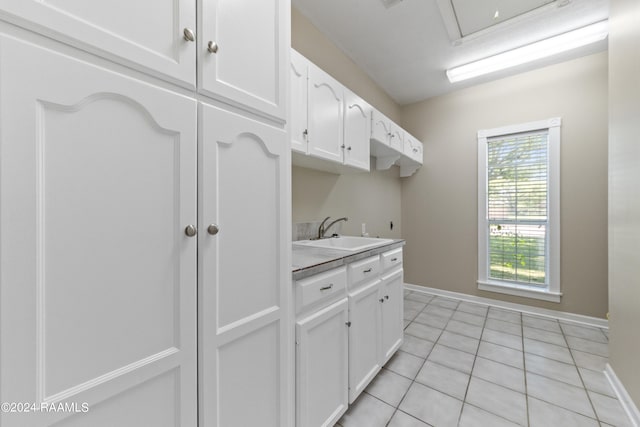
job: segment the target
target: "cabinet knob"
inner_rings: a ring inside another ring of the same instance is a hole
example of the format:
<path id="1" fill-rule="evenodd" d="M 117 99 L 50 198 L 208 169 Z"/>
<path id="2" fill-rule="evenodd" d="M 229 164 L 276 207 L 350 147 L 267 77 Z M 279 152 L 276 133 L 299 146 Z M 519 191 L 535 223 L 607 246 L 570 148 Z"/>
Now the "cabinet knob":
<path id="1" fill-rule="evenodd" d="M 384 298 L 380 298 L 379 301 L 380 303 L 384 303 Z"/>
<path id="2" fill-rule="evenodd" d="M 210 224 L 207 229 L 209 235 L 216 235 L 219 231 L 219 227 L 215 224 Z"/>
<path id="3" fill-rule="evenodd" d="M 346 150 L 351 151 L 352 149 L 352 147 L 350 146 L 346 148 L 348 149 Z"/>
<path id="4" fill-rule="evenodd" d="M 195 41 L 195 37 L 194 32 L 190 29 L 185 27 L 183 31 L 183 36 L 186 41 L 193 42 Z"/>
<path id="5" fill-rule="evenodd" d="M 209 41 L 207 46 L 207 50 L 211 53 L 213 54 L 217 53 L 218 49 L 218 47 L 217 43 L 213 41 Z"/>
<path id="6" fill-rule="evenodd" d="M 389 295 L 385 295 L 384 297 L 387 301 L 389 299 Z"/>
<path id="7" fill-rule="evenodd" d="M 193 225 L 188 225 L 185 229 L 185 233 L 188 237 L 192 237 L 196 235 L 197 234 L 197 230 L 195 226 Z"/>

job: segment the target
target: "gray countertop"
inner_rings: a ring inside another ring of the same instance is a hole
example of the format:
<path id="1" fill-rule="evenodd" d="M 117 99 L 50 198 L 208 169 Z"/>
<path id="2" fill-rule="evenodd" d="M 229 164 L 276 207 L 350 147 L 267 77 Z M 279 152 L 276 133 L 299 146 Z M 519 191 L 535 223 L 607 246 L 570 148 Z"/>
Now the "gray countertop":
<path id="1" fill-rule="evenodd" d="M 340 250 L 309 247 L 296 245 L 292 245 L 292 277 L 294 281 L 298 280 L 347 264 L 375 255 L 400 247 L 404 246 L 406 240 L 400 239 L 394 239 L 391 243 L 381 246 L 357 252 L 351 252 Z"/>

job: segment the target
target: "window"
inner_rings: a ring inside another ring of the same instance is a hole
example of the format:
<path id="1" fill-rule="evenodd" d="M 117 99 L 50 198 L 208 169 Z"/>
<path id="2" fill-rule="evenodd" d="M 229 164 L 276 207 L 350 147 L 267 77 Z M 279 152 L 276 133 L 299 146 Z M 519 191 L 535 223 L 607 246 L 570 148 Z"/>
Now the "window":
<path id="1" fill-rule="evenodd" d="M 558 302 L 560 301 L 560 200 L 559 196 L 560 164 L 560 118 L 553 118 L 549 120 L 478 131 L 478 216 L 479 238 L 478 283 L 479 289 Z"/>

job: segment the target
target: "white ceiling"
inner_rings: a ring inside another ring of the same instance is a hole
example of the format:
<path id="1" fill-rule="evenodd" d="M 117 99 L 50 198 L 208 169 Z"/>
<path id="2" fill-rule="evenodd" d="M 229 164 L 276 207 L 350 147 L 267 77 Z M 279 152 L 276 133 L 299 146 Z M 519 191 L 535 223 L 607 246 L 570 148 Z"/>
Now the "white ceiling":
<path id="1" fill-rule="evenodd" d="M 293 5 L 353 60 L 397 102 L 402 105 L 415 102 L 461 88 L 604 50 L 608 47 L 606 40 L 568 53 L 558 55 L 536 63 L 524 65 L 467 81 L 453 84 L 449 83 L 445 74 L 446 69 L 460 65 L 593 23 L 608 18 L 609 0 L 346 0 L 292 0 Z M 499 17 L 493 20 L 497 9 Z"/>

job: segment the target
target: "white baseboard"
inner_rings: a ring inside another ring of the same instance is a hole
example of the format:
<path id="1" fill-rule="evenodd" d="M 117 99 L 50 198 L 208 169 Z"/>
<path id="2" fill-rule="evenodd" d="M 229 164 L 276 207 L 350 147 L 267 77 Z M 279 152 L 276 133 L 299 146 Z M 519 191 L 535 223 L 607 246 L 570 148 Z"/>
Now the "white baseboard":
<path id="1" fill-rule="evenodd" d="M 618 378 L 610 364 L 607 362 L 604 373 L 613 389 L 629 419 L 633 427 L 640 427 L 640 412 L 623 385 Z"/>
<path id="2" fill-rule="evenodd" d="M 493 299 L 433 288 L 405 283 L 405 287 L 412 291 L 422 292 L 459 299 L 465 301 L 479 303 L 504 309 L 520 311 L 527 314 L 558 319 L 563 321 L 608 329 L 608 321 L 605 319 L 565 312 L 534 307 L 526 305 L 507 302 Z"/>

